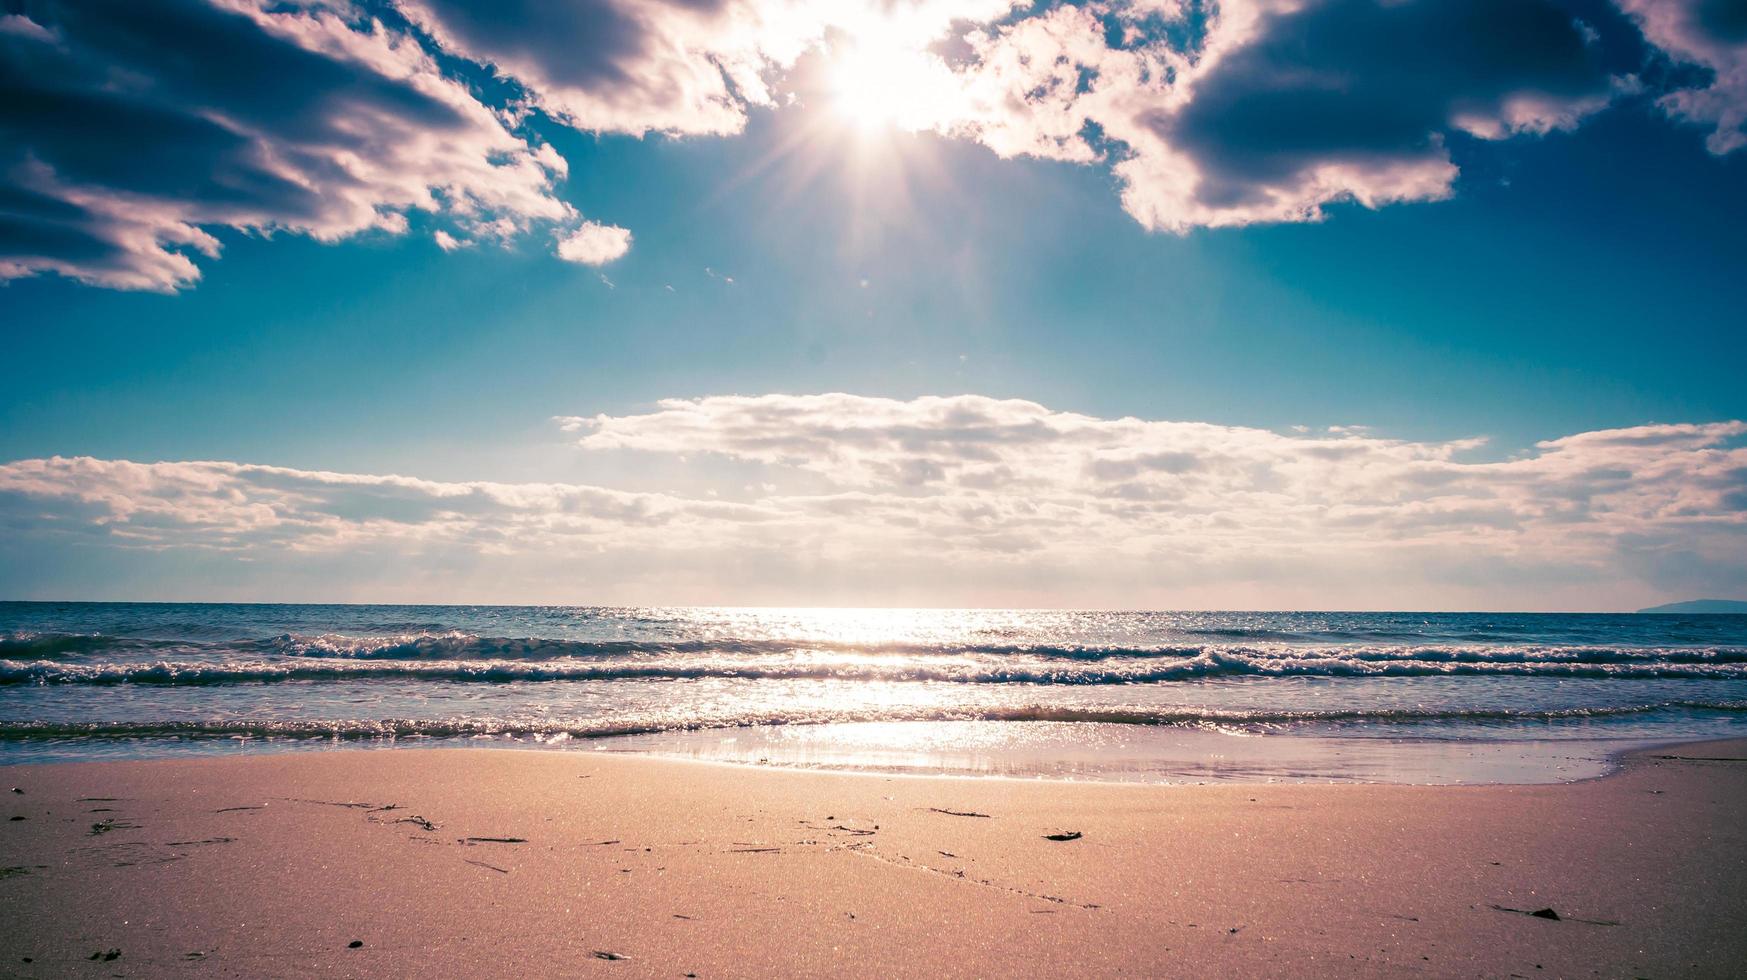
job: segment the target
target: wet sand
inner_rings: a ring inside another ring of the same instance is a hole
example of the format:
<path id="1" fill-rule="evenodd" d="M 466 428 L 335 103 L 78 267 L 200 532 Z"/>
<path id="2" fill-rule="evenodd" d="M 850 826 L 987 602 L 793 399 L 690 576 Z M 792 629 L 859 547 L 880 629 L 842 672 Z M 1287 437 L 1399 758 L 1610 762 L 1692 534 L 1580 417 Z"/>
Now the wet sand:
<path id="1" fill-rule="evenodd" d="M 345 751 L 207 759 L 0 768 L 0 976 L 745 976 L 766 975 L 925 976 L 1118 975 L 1735 976 L 1747 967 L 1747 741 L 1663 748 L 1633 756 L 1618 776 L 1567 785 L 1456 787 L 1277 785 L 1159 786 L 794 772 L 597 753 L 472 750 Z"/>

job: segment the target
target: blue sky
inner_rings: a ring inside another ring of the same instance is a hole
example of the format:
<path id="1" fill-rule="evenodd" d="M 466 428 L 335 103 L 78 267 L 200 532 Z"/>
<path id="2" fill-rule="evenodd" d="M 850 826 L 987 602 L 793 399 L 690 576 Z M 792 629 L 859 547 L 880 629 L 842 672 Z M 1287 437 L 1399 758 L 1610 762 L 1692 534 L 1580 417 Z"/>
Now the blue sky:
<path id="1" fill-rule="evenodd" d="M 669 445 L 583 449 L 553 417 L 654 418 L 659 400 L 843 392 L 902 403 L 930 395 L 1019 400 L 1086 417 L 1184 422 L 1279 433 L 1359 425 L 1368 439 L 1426 446 L 1485 436 L 1459 458 L 1475 464 L 1520 459 L 1542 441 L 1654 423 L 1703 425 L 1746 418 L 1747 153 L 1722 144 L 1731 122 L 1671 108 L 1669 92 L 1726 91 L 1728 23 L 1693 43 L 1715 3 L 1553 7 L 1590 31 L 1594 79 L 1519 57 L 1524 89 L 1566 101 L 1525 111 L 1494 91 L 1510 81 L 1481 75 L 1494 119 L 1439 124 L 1399 147 L 1377 131 L 1333 148 L 1320 139 L 1258 149 L 1270 136 L 1181 121 L 1156 152 L 1121 143 L 1006 155 L 1019 119 L 847 120 L 831 61 L 853 45 L 829 25 L 786 68 L 761 55 L 772 103 L 742 102 L 737 133 L 664 104 L 639 107 L 665 123 L 646 133 L 560 86 L 550 65 L 494 81 L 481 66 L 513 24 L 466 34 L 446 1 L 374 28 L 420 38 L 459 92 L 495 108 L 546 89 L 542 105 L 503 130 L 514 145 L 564 161 L 485 215 L 511 215 L 514 232 L 494 237 L 471 216 L 374 199 L 406 224 L 359 228 L 351 216 L 260 202 L 261 217 L 219 218 L 178 198 L 183 220 L 215 237 L 215 256 L 183 246 L 198 276 L 134 289 L 0 235 L 0 259 L 23 270 L 0 288 L 0 316 L 14 382 L 0 392 L 0 462 L 81 456 L 146 463 L 206 460 L 434 481 L 603 486 L 624 492 L 733 497 L 773 467 L 812 472 L 807 464 L 691 444 L 680 462 Z M 382 569 L 411 545 L 385 545 L 385 566 L 325 562 L 317 575 L 287 543 L 154 539 L 149 561 L 100 520 L 51 574 L 22 567 L 52 552 L 70 517 L 43 509 L 53 492 L 12 488 L 7 514 L 15 539 L 0 581 L 10 595 L 199 597 L 232 580 L 226 562 L 248 560 L 247 597 L 274 598 L 275 582 L 310 576 L 293 598 L 471 598 L 467 576 L 385 590 Z M 1614 604 L 1742 589 L 1747 572 L 1710 552 L 1741 533 L 1733 456 L 1697 479 L 1710 490 L 1708 545 L 1670 538 L 1653 565 L 1606 590 Z M 1229 573 L 1223 588 L 1195 591 L 1195 604 L 1242 605 L 1255 594 L 1308 605 L 1430 604 L 1461 575 L 1453 565 L 1376 604 L 1361 599 L 1392 561 L 1344 553 L 1353 581 L 1325 594 L 1289 584 L 1294 571 Z M 1018 576 L 1026 561 L 1006 553 L 999 573 L 981 565 L 955 599 L 1092 603 L 1109 583 Z M 1202 197 L 1134 199 L 1163 180 L 1112 166 L 1217 140 L 1201 157 Z M 1523 576 L 1566 603 L 1580 601 L 1638 525 L 1609 529 L 1608 547 Z M 672 601 L 806 601 L 805 573 L 767 568 L 746 595 L 695 581 Z M 628 252 L 596 265 L 560 260 L 552 243 L 584 222 L 631 232 Z M 1262 62 L 1293 20 L 1267 11 L 1225 64 Z M 1329 161 L 1365 160 L 1372 168 L 1325 194 L 1293 181 Z M 1305 109 L 1334 131 L 1378 109 L 1358 85 L 1347 100 Z M 122 23 L 83 24 L 47 3 L 31 22 L 76 41 Z M 1019 44 L 1018 26 L 1072 6 L 1009 10 L 980 29 Z M 1311 8 L 1341 30 L 1364 30 L 1372 9 L 1346 0 Z M 9 132 L 46 159 L 74 144 L 9 118 Z M 1206 73 L 1191 94 L 1229 89 L 1241 109 L 1260 83 Z M 1467 603 L 1515 599 L 1520 586 L 1464 583 L 1454 594 Z M 1293 221 L 1246 202 L 1294 196 L 1322 219 Z M 1469 544 L 1519 553 L 1531 530 L 1519 523 L 1514 544 L 1476 529 Z M 1448 115 L 1479 96 L 1413 93 Z M 1174 605 L 1169 584 L 1121 598 Z M 475 241 L 450 252 L 432 241 L 439 228 Z M 1242 189 L 1209 197 L 1216 165 Z M 1356 203 L 1409 179 L 1401 200 Z M 1738 453 L 1739 437 L 1723 434 L 1704 453 Z M 140 193 L 132 174 L 88 180 Z M 664 602 L 654 584 L 614 596 Z M 452 567 L 470 569 L 468 548 L 450 544 Z M 902 549 L 882 556 L 897 570 L 918 556 Z M 384 156 L 403 175 L 426 162 Z M 14 160 L 15 187 L 37 185 Z M 966 29 L 955 19 L 927 43 Z"/>

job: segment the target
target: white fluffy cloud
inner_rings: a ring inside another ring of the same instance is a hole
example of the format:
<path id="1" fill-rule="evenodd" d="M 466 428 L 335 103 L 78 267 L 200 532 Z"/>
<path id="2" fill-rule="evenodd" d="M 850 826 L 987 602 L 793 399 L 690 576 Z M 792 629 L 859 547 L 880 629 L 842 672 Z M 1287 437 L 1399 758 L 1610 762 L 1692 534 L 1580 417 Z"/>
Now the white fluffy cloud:
<path id="1" fill-rule="evenodd" d="M 448 578 L 419 578 L 425 596 L 467 600 L 468 574 L 487 567 L 497 587 L 548 600 L 1013 603 L 1084 605 L 1596 606 L 1747 587 L 1747 424 L 1659 425 L 1569 435 L 1507 460 L 1475 459 L 1481 441 L 1419 442 L 1383 438 L 1356 429 L 1288 433 L 1197 423 L 1105 418 L 1050 410 L 1035 403 L 967 396 L 897 400 L 836 394 L 667 400 L 647 414 L 561 419 L 588 453 L 648 453 L 691 460 L 683 491 L 652 493 L 570 484 L 441 483 L 400 477 L 313 472 L 225 462 L 155 463 L 53 458 L 0 466 L 0 521 L 13 530 L 14 548 L 33 542 L 159 554 L 231 555 L 276 576 L 298 562 L 389 555 L 408 568 L 448 568 Z M 327 587 L 380 597 L 382 583 L 343 569 L 326 574 Z"/>
<path id="2" fill-rule="evenodd" d="M 556 254 L 564 260 L 585 265 L 598 266 L 610 263 L 624 256 L 631 248 L 632 236 L 629 230 L 619 227 L 591 222 L 585 222 L 575 231 L 560 240 L 556 248 Z"/>

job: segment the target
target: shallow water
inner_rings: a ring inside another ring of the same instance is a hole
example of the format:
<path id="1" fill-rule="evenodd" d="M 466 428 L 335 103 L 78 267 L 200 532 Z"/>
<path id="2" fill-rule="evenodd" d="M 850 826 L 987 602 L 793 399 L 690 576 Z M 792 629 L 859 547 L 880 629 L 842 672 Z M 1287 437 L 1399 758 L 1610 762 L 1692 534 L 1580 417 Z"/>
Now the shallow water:
<path id="1" fill-rule="evenodd" d="M 654 751 L 707 758 L 835 768 L 1168 781 L 1227 779 L 1352 779 L 1407 782 L 1541 781 L 1597 775 L 1613 748 L 1650 742 L 1747 734 L 1747 616 L 1345 613 L 1159 613 L 926 610 L 770 610 L 276 605 L 0 603 L 0 763 L 361 745 L 492 744 Z"/>

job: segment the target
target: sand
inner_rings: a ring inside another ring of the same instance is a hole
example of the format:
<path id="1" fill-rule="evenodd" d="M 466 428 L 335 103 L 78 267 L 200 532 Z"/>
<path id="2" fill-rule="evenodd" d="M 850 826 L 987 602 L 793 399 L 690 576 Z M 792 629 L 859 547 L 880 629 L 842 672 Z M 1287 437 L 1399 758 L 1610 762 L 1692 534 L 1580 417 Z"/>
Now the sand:
<path id="1" fill-rule="evenodd" d="M 1633 757 L 1618 776 L 1553 786 L 1148 786 L 795 772 L 574 751 L 439 750 L 341 751 L 212 759 L 8 767 L 0 777 L 0 976 L 339 976 L 400 977 L 893 975 L 978 976 L 1106 975 L 1741 976 L 1747 965 L 1747 741 L 1665 748 Z"/>

